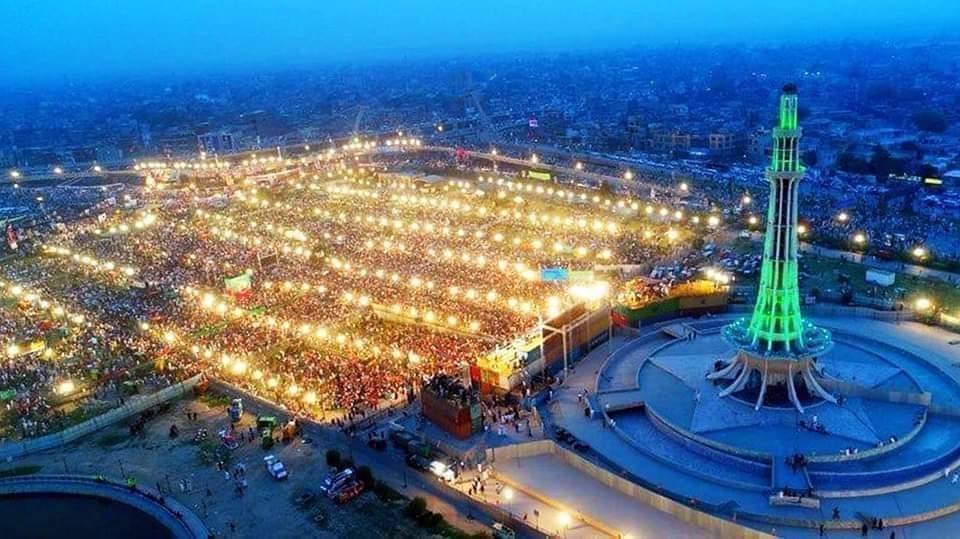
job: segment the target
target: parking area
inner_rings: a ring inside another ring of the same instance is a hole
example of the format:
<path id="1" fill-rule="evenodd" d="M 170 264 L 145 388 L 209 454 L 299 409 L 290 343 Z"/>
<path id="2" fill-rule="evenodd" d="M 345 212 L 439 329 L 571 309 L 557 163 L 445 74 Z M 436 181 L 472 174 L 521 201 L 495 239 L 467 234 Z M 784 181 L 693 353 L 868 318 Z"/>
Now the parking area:
<path id="1" fill-rule="evenodd" d="M 380 489 L 327 498 L 321 486 L 331 470 L 327 463 L 327 450 L 337 448 L 344 462 L 353 457 L 363 465 L 381 457 L 384 461 L 372 466 L 374 476 L 388 478 L 396 484 L 401 474 L 387 470 L 402 469 L 402 459 L 392 447 L 387 455 L 365 447 L 355 454 L 335 438 L 334 432 L 320 440 L 309 433 L 264 449 L 256 428 L 257 416 L 246 412 L 241 415 L 233 434 L 234 449 L 226 450 L 218 434 L 230 424 L 227 408 L 229 400 L 222 397 L 207 397 L 172 402 L 169 408 L 144 423 L 141 433 L 132 435 L 128 424 L 121 423 L 51 453 L 31 456 L 15 463 L 15 467 L 39 473 L 64 473 L 134 478 L 138 484 L 162 491 L 193 509 L 218 537 L 422 537 L 436 531 L 404 513 L 410 497 L 426 495 L 420 486 L 433 478 L 409 469 L 409 489 Z M 490 529 L 484 523 L 457 521 L 457 527 L 469 526 L 466 534 L 448 528 L 441 536 L 460 537 Z M 428 509 L 452 516 L 452 512 L 431 500 Z M 286 478 L 278 475 L 276 462 L 282 463 Z M 274 456 L 272 469 L 268 469 L 264 457 Z M 171 425 L 177 425 L 177 437 L 171 437 Z"/>

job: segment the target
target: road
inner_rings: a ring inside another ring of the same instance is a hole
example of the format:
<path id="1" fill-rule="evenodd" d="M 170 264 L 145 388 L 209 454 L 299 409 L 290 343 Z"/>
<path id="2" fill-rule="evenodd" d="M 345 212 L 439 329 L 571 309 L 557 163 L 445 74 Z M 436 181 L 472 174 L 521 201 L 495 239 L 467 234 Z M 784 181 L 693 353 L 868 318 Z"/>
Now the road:
<path id="1" fill-rule="evenodd" d="M 374 476 L 410 498 L 419 496 L 425 499 L 430 510 L 442 514 L 447 521 L 458 528 L 471 533 L 488 531 L 495 520 L 496 511 L 468 498 L 454 489 L 441 484 L 436 477 L 416 471 L 406 466 L 403 454 L 391 447 L 382 453 L 366 446 L 366 435 L 349 436 L 328 426 L 307 421 L 304 428 L 304 436 L 326 448 L 335 448 L 359 465 L 369 466 Z M 253 414 L 264 411 L 279 417 L 290 416 L 288 411 L 268 401 L 251 396 L 223 383 L 216 383 L 218 390 L 243 398 L 245 410 Z M 513 526 L 517 536 L 522 538 L 539 539 L 547 536 L 529 528 Z M 390 415 L 382 419 L 381 423 L 388 422 Z"/>

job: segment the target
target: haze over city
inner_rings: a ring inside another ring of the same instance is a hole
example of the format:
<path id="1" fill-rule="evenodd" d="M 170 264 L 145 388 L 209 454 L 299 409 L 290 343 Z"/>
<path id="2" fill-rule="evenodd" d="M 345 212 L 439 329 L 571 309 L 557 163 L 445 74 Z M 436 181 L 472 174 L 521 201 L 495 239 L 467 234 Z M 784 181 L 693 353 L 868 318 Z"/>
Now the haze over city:
<path id="1" fill-rule="evenodd" d="M 781 2 L 685 0 L 667 2 L 617 0 L 594 3 L 575 0 L 487 1 L 476 4 L 460 1 L 412 0 L 398 4 L 371 0 L 351 2 L 319 2 L 308 0 L 285 0 L 268 4 L 243 0 L 231 3 L 186 1 L 140 2 L 39 0 L 28 2 L 7 2 L 0 6 L 0 32 L 5 37 L 0 56 L 4 79 L 16 84 L 37 79 L 60 79 L 94 75 L 146 75 L 173 76 L 205 70 L 228 72 L 251 68 L 259 71 L 321 63 L 347 63 L 530 52 L 570 52 L 615 48 L 718 43 L 741 45 L 853 39 L 880 40 L 948 36 L 960 20 L 960 6 L 951 0 L 925 0 L 919 4 L 900 0 L 878 0 L 865 3 L 855 0 L 822 0 Z"/>
<path id="2" fill-rule="evenodd" d="M 7 538 L 605 538 L 938 538 L 960 536 L 960 65 L 960 5 L 955 0 L 655 1 L 322 1 L 38 1 L 0 4 L 0 488 L 0 536 Z"/>

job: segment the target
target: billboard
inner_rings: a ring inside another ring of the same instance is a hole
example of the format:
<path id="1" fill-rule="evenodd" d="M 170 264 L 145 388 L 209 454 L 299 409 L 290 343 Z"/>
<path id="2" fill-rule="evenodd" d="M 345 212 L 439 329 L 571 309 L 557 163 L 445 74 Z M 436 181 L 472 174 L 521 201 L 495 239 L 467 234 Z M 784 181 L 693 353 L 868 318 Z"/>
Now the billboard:
<path id="1" fill-rule="evenodd" d="M 540 273 L 540 278 L 542 282 L 554 282 L 567 281 L 569 277 L 569 273 L 566 268 L 558 267 L 552 268 L 541 268 Z"/>

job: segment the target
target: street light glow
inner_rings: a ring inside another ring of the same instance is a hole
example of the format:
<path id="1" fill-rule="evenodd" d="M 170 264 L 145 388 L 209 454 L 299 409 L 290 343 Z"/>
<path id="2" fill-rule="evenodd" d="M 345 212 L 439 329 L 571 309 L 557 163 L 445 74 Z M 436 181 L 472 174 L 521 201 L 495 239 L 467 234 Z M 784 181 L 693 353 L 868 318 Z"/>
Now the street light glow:
<path id="1" fill-rule="evenodd" d="M 57 394 L 63 396 L 67 396 L 73 393 L 76 388 L 74 382 L 67 380 L 61 382 L 57 385 L 55 390 Z"/>

